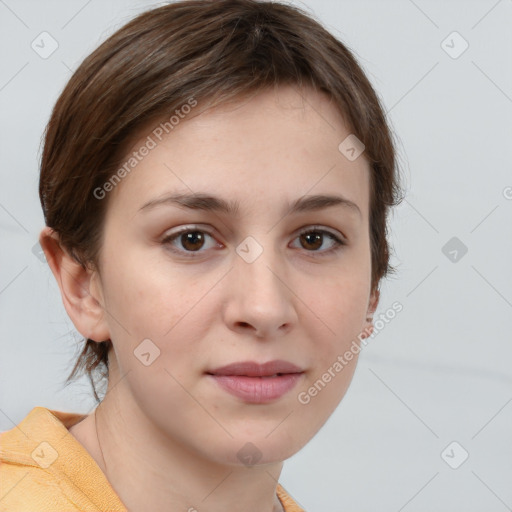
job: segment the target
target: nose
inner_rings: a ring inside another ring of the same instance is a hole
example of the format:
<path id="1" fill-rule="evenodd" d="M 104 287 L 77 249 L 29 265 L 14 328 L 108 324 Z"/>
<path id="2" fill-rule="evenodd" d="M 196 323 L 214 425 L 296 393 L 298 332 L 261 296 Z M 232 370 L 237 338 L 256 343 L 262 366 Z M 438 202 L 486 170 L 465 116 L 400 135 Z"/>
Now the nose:
<path id="1" fill-rule="evenodd" d="M 295 304 L 296 298 L 290 278 L 285 266 L 270 249 L 265 249 L 255 261 L 249 263 L 244 258 L 237 255 L 234 260 L 234 267 L 230 273 L 230 281 L 229 296 L 224 310 L 225 320 L 229 328 L 239 333 L 250 332 L 253 336 L 263 339 L 272 339 L 282 336 L 291 330 L 297 321 L 297 314 Z"/>

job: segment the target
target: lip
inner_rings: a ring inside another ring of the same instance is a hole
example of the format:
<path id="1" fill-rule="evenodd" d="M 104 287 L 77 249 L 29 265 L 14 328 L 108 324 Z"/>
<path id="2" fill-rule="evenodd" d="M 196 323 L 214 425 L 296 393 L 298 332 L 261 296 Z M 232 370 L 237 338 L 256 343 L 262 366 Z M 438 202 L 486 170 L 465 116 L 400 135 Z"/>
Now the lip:
<path id="1" fill-rule="evenodd" d="M 262 364 L 252 361 L 237 362 L 206 372 L 215 375 L 231 376 L 268 377 L 278 374 L 287 374 L 300 373 L 304 372 L 301 368 L 289 362 L 282 360 L 274 360 Z"/>
<path id="2" fill-rule="evenodd" d="M 251 361 L 237 362 L 206 372 L 222 389 L 247 402 L 257 404 L 267 403 L 279 399 L 294 387 L 304 374 L 304 370 L 293 364 L 282 360 L 276 360 L 261 364 Z"/>

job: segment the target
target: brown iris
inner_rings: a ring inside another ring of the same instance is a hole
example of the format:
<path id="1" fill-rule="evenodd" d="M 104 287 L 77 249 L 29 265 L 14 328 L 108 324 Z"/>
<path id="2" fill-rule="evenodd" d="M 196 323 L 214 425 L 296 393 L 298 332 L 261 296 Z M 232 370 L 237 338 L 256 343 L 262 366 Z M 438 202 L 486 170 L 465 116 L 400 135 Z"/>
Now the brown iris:
<path id="1" fill-rule="evenodd" d="M 313 247 L 313 249 L 317 249 L 322 246 L 323 238 L 323 234 L 313 231 L 314 232 L 309 232 L 301 235 L 300 238 L 301 238 L 301 242 L 305 240 L 307 244 L 315 243 L 315 247 Z"/>
<path id="2" fill-rule="evenodd" d="M 188 250 L 194 251 L 200 249 L 204 243 L 204 234 L 199 231 L 193 231 L 181 235 L 181 239 L 183 247 Z"/>

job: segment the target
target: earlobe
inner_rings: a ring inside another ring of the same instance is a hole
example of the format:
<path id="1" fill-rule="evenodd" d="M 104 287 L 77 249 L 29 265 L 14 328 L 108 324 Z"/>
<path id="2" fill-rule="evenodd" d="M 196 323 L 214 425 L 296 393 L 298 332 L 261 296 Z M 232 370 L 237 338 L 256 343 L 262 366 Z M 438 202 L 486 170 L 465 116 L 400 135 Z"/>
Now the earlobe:
<path id="1" fill-rule="evenodd" d="M 101 294 L 101 287 L 92 285 L 92 281 L 97 278 L 97 272 L 90 269 L 80 263 L 61 246 L 58 234 L 47 226 L 40 232 L 39 242 L 45 254 L 47 261 L 58 284 L 65 309 L 76 328 L 84 337 L 97 341 L 105 341 L 110 337 Z"/>
<path id="2" fill-rule="evenodd" d="M 380 292 L 378 289 L 374 289 L 370 297 L 369 305 L 367 311 L 366 320 L 362 332 L 366 334 L 362 338 L 367 338 L 372 334 L 374 326 L 373 325 L 373 316 L 378 306 L 379 301 L 380 297 Z"/>

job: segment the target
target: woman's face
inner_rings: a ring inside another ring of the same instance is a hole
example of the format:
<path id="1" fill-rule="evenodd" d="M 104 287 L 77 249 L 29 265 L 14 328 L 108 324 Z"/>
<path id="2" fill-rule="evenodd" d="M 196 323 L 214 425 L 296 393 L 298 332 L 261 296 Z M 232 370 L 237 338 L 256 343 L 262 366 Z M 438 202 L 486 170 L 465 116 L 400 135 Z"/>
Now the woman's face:
<path id="1" fill-rule="evenodd" d="M 263 92 L 237 105 L 224 106 L 182 119 L 160 142 L 149 130 L 133 148 L 133 152 L 147 143 L 148 134 L 157 142 L 110 193 L 96 290 L 105 311 L 102 322 L 113 344 L 109 389 L 114 385 L 126 418 L 143 418 L 164 435 L 212 461 L 231 464 L 276 462 L 290 457 L 312 438 L 336 408 L 349 386 L 358 356 L 353 344 L 367 324 L 367 310 L 376 307 L 376 294 L 371 294 L 371 263 L 369 233 L 369 166 L 363 154 L 355 160 L 346 158 L 337 147 L 351 134 L 327 98 L 312 91 L 303 98 L 291 88 L 282 88 L 277 92 Z M 269 366 L 263 374 L 286 373 L 275 377 L 253 376 L 259 368 L 241 367 L 232 369 L 233 376 L 220 376 L 216 369 L 239 362 L 267 363 L 276 360 L 294 365 L 299 372 L 292 375 L 289 367 Z M 324 200 L 309 201 L 315 196 L 335 196 L 341 199 L 326 204 Z M 190 194 L 209 196 L 200 200 L 187 198 Z M 353 358 L 349 361 L 343 355 L 352 348 Z M 182 195 L 180 204 L 169 198 Z M 223 205 L 237 206 L 227 212 Z"/>

